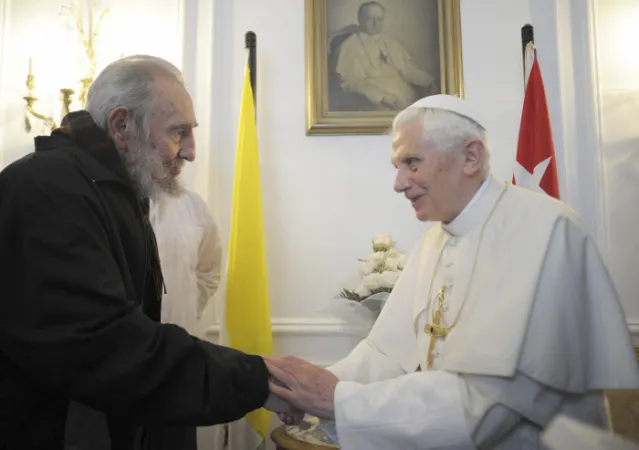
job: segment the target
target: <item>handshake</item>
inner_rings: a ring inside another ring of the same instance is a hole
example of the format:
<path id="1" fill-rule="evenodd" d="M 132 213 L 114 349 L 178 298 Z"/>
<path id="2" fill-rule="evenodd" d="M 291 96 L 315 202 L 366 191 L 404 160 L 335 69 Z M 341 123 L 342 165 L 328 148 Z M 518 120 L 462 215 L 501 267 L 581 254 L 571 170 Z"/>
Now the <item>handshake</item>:
<path id="1" fill-rule="evenodd" d="M 329 371 L 316 366 L 302 359 L 290 356 L 280 358 L 272 357 L 263 357 L 271 376 L 269 383 L 270 395 L 263 407 L 278 414 L 280 420 L 289 425 L 301 423 L 305 413 L 327 420 L 334 420 L 334 394 L 339 379 Z"/>

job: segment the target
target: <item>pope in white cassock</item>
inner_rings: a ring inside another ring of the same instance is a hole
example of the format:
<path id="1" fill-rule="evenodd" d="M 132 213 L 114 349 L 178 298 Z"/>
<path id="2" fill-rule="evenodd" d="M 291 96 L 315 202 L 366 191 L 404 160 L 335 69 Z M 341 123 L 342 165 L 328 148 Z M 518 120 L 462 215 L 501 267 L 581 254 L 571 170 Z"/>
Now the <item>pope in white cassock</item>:
<path id="1" fill-rule="evenodd" d="M 359 30 L 348 37 L 339 47 L 335 69 L 341 81 L 341 86 L 344 92 L 362 94 L 377 108 L 396 110 L 403 109 L 417 98 L 415 86 L 426 88 L 433 84 L 434 78 L 415 65 L 407 52 L 401 44 L 382 33 L 385 14 L 385 9 L 379 2 L 371 1 L 362 4 L 358 10 Z"/>
<path id="2" fill-rule="evenodd" d="M 453 96 L 440 95 L 424 98 L 398 114 L 393 125 L 392 161 L 397 169 L 395 189 L 409 200 L 419 220 L 438 222 L 419 239 L 403 272 L 371 332 L 345 359 L 326 370 L 294 357 L 268 358 L 269 370 L 285 387 L 272 382 L 271 390 L 306 412 L 333 423 L 342 450 L 430 449 L 531 449 L 544 448 L 539 435 L 554 416 L 560 413 L 586 423 L 605 427 L 602 400 L 602 389 L 639 389 L 639 372 L 622 308 L 610 277 L 592 238 L 588 235 L 574 211 L 556 199 L 502 182 L 490 175 L 490 157 L 484 123 L 470 103 Z"/>

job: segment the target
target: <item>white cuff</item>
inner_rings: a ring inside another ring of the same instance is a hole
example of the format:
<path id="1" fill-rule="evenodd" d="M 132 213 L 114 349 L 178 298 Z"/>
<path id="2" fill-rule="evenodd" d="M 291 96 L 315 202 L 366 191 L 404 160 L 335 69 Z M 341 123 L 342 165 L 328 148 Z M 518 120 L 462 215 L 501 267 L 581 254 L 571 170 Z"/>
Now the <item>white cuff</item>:
<path id="1" fill-rule="evenodd" d="M 346 450 L 351 449 L 386 450 L 390 448 L 413 449 L 445 448 L 466 449 L 474 449 L 466 423 L 458 376 L 442 371 L 430 371 L 404 375 L 391 380 L 363 385 L 352 382 L 339 382 L 335 392 L 335 412 L 337 432 L 341 446 Z"/>

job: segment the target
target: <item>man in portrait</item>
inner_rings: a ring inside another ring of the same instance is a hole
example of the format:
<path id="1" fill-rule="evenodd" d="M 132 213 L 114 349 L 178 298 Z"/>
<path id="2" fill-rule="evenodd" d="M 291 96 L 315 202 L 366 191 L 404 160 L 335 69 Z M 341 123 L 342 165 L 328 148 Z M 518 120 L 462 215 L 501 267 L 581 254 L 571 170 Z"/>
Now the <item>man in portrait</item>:
<path id="1" fill-rule="evenodd" d="M 401 44 L 383 33 L 386 10 L 384 6 L 374 0 L 360 4 L 358 11 L 358 29 L 346 37 L 337 36 L 330 42 L 333 64 L 329 63 L 339 87 L 344 94 L 353 94 L 348 106 L 355 110 L 382 111 L 399 111 L 414 102 L 420 96 L 433 93 L 432 89 L 437 89 L 435 78 L 414 64 L 409 54 Z"/>

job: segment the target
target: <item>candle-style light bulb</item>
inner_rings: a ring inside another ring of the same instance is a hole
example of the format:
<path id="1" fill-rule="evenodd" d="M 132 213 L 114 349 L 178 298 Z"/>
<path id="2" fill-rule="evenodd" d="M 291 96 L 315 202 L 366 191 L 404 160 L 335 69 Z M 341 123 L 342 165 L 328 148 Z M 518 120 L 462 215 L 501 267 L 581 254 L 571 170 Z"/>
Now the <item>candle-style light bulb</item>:
<path id="1" fill-rule="evenodd" d="M 33 75 L 33 58 L 31 57 L 29 57 L 29 75 Z"/>

